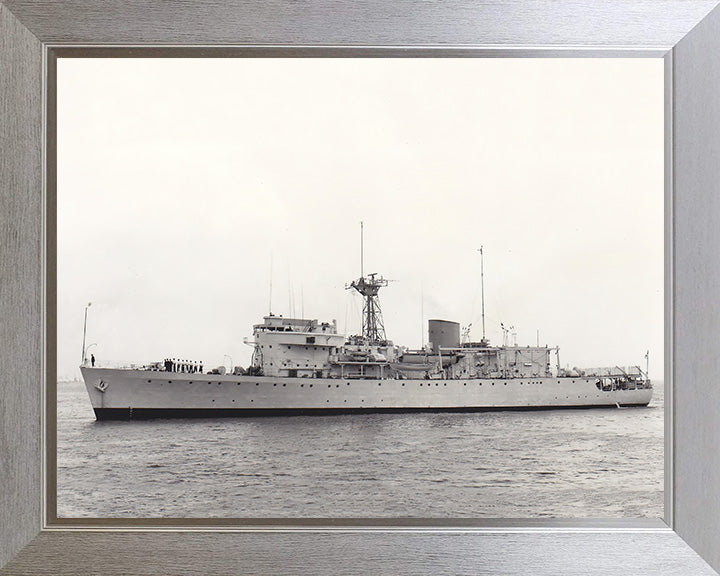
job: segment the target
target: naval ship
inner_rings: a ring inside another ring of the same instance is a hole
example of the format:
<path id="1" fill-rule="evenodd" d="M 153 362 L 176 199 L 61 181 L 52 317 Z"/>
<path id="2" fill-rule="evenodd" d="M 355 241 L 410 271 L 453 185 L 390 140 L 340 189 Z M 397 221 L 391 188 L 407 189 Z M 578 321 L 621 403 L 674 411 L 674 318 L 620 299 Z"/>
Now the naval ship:
<path id="1" fill-rule="evenodd" d="M 336 322 L 268 315 L 253 329 L 253 354 L 250 367 L 234 367 L 229 374 L 223 366 L 204 372 L 202 364 L 171 359 L 128 368 L 80 367 L 97 420 L 297 414 L 315 414 L 426 411 L 462 411 L 647 406 L 652 397 L 652 382 L 640 366 L 572 369 L 560 367 L 559 347 L 521 346 L 507 341 L 493 347 L 485 337 L 483 288 L 483 338 L 477 342 L 468 341 L 457 322 L 438 319 L 428 320 L 428 344 L 417 351 L 398 346 L 386 338 L 378 294 L 388 281 L 377 274 L 363 275 L 361 264 L 361 276 L 347 287 L 363 296 L 362 334 L 347 337 L 338 333 Z"/>

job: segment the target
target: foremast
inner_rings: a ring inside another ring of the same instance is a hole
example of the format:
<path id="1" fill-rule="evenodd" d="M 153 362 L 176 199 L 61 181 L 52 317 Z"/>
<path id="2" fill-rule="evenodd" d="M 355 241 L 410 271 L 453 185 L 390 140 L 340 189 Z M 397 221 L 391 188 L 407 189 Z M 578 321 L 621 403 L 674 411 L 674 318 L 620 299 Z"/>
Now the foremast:
<path id="1" fill-rule="evenodd" d="M 346 289 L 354 289 L 363 296 L 362 333 L 362 338 L 366 344 L 375 345 L 383 345 L 387 343 L 378 294 L 380 289 L 388 285 L 388 281 L 376 273 L 364 275 L 364 246 L 363 223 L 361 220 L 360 225 L 361 234 L 360 243 L 360 278 L 352 282 Z"/>
<path id="2" fill-rule="evenodd" d="M 371 273 L 367 277 L 362 276 L 357 280 L 353 281 L 348 288 L 352 288 L 362 295 L 364 300 L 363 306 L 362 325 L 362 337 L 369 344 L 384 344 L 387 342 L 378 295 L 380 288 L 388 285 L 388 281 L 375 273 Z"/>

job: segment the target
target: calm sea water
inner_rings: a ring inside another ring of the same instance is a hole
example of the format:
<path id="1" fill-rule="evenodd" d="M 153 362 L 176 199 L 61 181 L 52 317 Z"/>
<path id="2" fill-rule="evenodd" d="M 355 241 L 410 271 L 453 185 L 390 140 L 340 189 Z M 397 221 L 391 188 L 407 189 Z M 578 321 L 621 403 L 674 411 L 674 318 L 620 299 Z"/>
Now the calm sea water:
<path id="1" fill-rule="evenodd" d="M 96 422 L 82 382 L 58 383 L 58 517 L 468 517 L 525 518 L 536 517 L 663 517 L 663 411 L 662 382 L 656 383 L 654 398 L 647 408 L 468 413 L 395 414 Z"/>

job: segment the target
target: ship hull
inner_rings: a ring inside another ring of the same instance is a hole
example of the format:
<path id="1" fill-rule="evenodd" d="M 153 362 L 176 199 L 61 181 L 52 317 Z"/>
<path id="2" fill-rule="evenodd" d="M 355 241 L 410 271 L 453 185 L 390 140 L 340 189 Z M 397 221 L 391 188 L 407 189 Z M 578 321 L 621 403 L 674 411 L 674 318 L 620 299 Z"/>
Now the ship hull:
<path id="1" fill-rule="evenodd" d="M 652 388 L 601 391 L 594 377 L 558 377 L 499 379 L 381 379 L 298 378 L 193 374 L 156 371 L 81 367 L 83 377 L 97 420 L 128 419 L 279 415 L 284 414 L 324 414 L 385 412 L 523 410 L 625 406 L 646 406 L 652 398 Z"/>

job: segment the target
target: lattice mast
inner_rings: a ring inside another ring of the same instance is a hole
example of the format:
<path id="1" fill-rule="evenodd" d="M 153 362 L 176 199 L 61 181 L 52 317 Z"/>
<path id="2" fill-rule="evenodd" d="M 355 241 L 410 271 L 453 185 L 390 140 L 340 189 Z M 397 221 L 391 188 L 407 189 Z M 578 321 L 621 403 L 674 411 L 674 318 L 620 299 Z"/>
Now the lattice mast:
<path id="1" fill-rule="evenodd" d="M 378 294 L 380 288 L 388 285 L 388 281 L 376 273 L 372 273 L 365 277 L 363 264 L 364 254 L 363 221 L 361 223 L 361 237 L 360 241 L 361 247 L 360 253 L 361 275 L 359 279 L 352 282 L 348 288 L 352 288 L 362 295 L 364 300 L 363 308 L 362 327 L 362 336 L 368 343 L 373 344 L 386 342 L 386 338 Z"/>

